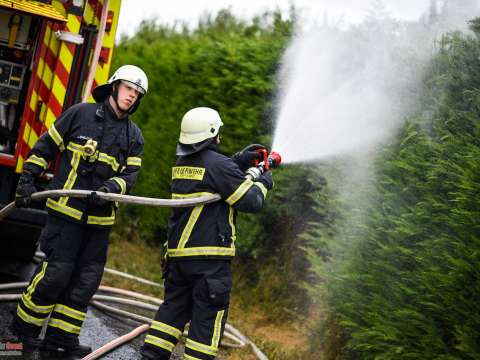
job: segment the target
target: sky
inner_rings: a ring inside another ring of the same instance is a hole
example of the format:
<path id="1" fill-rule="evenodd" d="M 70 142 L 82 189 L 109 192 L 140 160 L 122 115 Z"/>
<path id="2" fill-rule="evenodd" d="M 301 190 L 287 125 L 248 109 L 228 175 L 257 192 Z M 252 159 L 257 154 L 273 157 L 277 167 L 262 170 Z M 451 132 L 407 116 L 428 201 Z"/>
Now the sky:
<path id="1" fill-rule="evenodd" d="M 215 13 L 221 9 L 230 8 L 234 14 L 244 18 L 250 18 L 267 10 L 279 9 L 287 12 L 292 2 L 300 12 L 300 17 L 310 22 L 323 21 L 324 15 L 328 14 L 329 21 L 349 23 L 359 23 L 365 16 L 372 3 L 380 0 L 177 0 L 173 1 L 155 0 L 123 0 L 120 12 L 119 26 L 117 35 L 123 34 L 132 35 L 143 19 L 157 18 L 160 23 L 173 24 L 177 19 L 193 26 L 197 23 L 198 19 L 207 13 Z M 387 9 L 395 18 L 411 20 L 418 19 L 423 12 L 429 7 L 429 0 L 382 0 Z"/>

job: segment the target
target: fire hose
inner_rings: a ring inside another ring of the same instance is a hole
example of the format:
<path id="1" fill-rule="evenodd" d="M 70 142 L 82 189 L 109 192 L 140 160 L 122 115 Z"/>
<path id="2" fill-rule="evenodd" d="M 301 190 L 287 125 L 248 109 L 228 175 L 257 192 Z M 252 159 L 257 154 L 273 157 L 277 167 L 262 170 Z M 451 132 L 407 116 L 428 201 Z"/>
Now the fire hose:
<path id="1" fill-rule="evenodd" d="M 148 301 L 151 303 L 120 297 L 97 294 L 91 299 L 91 304 L 99 309 L 143 323 L 143 324 L 124 335 L 109 342 L 82 359 L 85 360 L 91 360 L 96 359 L 118 347 L 132 340 L 148 330 L 152 320 L 147 317 L 134 313 L 107 305 L 99 301 L 114 302 L 135 307 L 142 310 L 156 311 L 159 305 L 163 302 L 161 299 L 130 291 L 101 285 L 98 290 L 102 292 L 110 293 Z M 222 340 L 221 345 L 228 348 L 240 348 L 249 345 L 259 360 L 269 360 L 258 348 L 255 344 L 239 331 L 231 325 L 227 323 L 225 327 L 224 337 L 233 342 L 227 342 Z M 0 284 L 0 291 L 16 289 L 21 289 L 29 284 L 26 282 L 17 282 L 19 283 Z M 21 294 L 0 294 L 0 301 L 15 301 L 21 298 Z M 150 304 L 155 303 L 156 305 Z"/>
<path id="2" fill-rule="evenodd" d="M 30 196 L 33 201 L 49 198 L 71 197 L 76 198 L 85 198 L 90 197 L 94 192 L 100 198 L 108 201 L 131 204 L 164 207 L 188 207 L 206 204 L 220 200 L 221 196 L 217 194 L 206 195 L 193 198 L 181 199 L 164 199 L 109 193 L 99 192 L 87 190 L 65 190 L 49 190 L 35 193 Z M 256 161 L 255 166 L 248 169 L 245 176 L 250 179 L 255 179 L 265 172 L 272 168 L 278 167 L 282 160 L 280 154 L 273 151 L 268 153 L 266 148 L 255 150 L 263 157 L 261 162 Z M 9 215 L 15 208 L 15 203 L 12 202 L 0 210 L 0 220 Z"/>
<path id="3" fill-rule="evenodd" d="M 164 199 L 126 195 L 111 193 L 95 192 L 100 198 L 109 201 L 130 204 L 155 206 L 160 207 L 187 207 L 206 204 L 220 200 L 222 197 L 218 194 L 205 195 L 194 198 L 180 199 Z M 49 190 L 35 193 L 31 195 L 32 200 L 42 200 L 48 198 L 73 197 L 74 198 L 86 198 L 91 196 L 92 191 L 88 190 Z M 0 210 L 0 220 L 1 220 L 10 214 L 15 208 L 15 203 L 12 202 Z"/>

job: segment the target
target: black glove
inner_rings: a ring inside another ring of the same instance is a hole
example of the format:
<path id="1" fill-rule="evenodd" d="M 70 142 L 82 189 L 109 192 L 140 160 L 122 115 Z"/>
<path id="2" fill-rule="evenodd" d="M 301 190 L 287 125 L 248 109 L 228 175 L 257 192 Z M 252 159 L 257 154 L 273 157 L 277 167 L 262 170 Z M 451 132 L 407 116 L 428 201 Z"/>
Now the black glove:
<path id="1" fill-rule="evenodd" d="M 255 160 L 261 161 L 263 159 L 261 154 L 255 150 L 263 149 L 267 148 L 263 145 L 259 144 L 251 144 L 246 147 L 240 151 L 236 153 L 231 157 L 233 161 L 237 164 L 242 172 L 245 172 L 249 168 L 255 164 Z"/>
<path id="2" fill-rule="evenodd" d="M 15 206 L 20 208 L 21 207 L 29 207 L 32 201 L 31 196 L 33 193 L 38 192 L 34 184 L 35 178 L 33 174 L 25 170 L 20 177 L 16 190 L 15 197 Z"/>
<path id="3" fill-rule="evenodd" d="M 103 207 L 111 203 L 109 200 L 106 200 L 100 197 L 97 193 L 98 192 L 102 192 L 106 193 L 110 192 L 107 186 L 106 185 L 102 185 L 95 191 L 91 192 L 90 196 L 87 199 L 88 205 L 91 207 Z"/>
<path id="4" fill-rule="evenodd" d="M 263 184 L 267 190 L 271 190 L 273 188 L 274 184 L 271 172 L 269 171 L 265 171 L 258 179 L 254 180 Z"/>

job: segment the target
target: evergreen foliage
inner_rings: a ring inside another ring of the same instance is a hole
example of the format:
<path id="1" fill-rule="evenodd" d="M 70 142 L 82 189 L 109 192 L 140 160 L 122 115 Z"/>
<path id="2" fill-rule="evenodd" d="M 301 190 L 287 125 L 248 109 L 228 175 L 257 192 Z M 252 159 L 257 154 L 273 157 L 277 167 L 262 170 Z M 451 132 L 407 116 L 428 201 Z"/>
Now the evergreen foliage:
<path id="1" fill-rule="evenodd" d="M 306 257 L 305 249 L 308 239 L 303 234 L 311 230 L 311 223 L 321 223 L 326 222 L 329 215 L 328 203 L 324 178 L 311 166 L 299 165 L 291 166 L 274 170 L 275 188 L 269 195 L 263 211 L 259 214 L 245 215 L 241 217 L 240 229 L 247 230 L 243 242 L 239 250 L 240 260 L 245 266 L 238 271 L 238 281 L 243 284 L 240 288 L 244 293 L 246 304 L 259 304 L 265 307 L 271 317 L 277 319 L 285 317 L 286 313 L 291 316 L 297 317 L 307 313 L 310 301 L 303 287 L 303 282 L 309 281 L 309 264 Z M 252 303 L 252 297 L 256 300 Z"/>
<path id="2" fill-rule="evenodd" d="M 321 348 L 325 359 L 480 359 L 480 204 L 478 200 L 480 185 L 480 40 L 477 19 L 471 22 L 476 37 L 455 32 L 443 37 L 425 81 L 422 114 L 409 120 L 374 162 L 371 188 L 363 189 L 364 203 L 356 201 L 348 205 L 332 202 L 338 224 L 342 226 L 332 235 L 331 227 L 317 226 L 317 235 L 308 237 L 315 249 L 323 249 L 329 256 L 318 257 L 312 253 L 313 269 L 322 281 L 310 289 L 318 301 L 327 303 L 327 320 L 318 332 L 323 339 L 313 341 L 315 349 Z"/>
<path id="3" fill-rule="evenodd" d="M 144 22 L 137 33 L 132 38 L 123 38 L 117 46 L 113 63 L 114 68 L 124 64 L 135 64 L 144 69 L 150 80 L 149 91 L 133 119 L 142 128 L 145 139 L 145 153 L 142 171 L 134 192 L 141 195 L 166 198 L 170 196 L 170 186 L 171 168 L 175 161 L 175 151 L 181 118 L 185 112 L 194 107 L 207 106 L 219 110 L 225 125 L 221 132 L 221 149 L 227 154 L 232 154 L 250 143 L 259 143 L 269 134 L 276 72 L 281 55 L 291 35 L 292 20 L 282 18 L 278 12 L 255 18 L 250 24 L 234 18 L 228 11 L 220 11 L 216 17 L 203 19 L 196 29 L 160 26 L 150 22 Z M 130 224 L 135 223 L 141 231 L 143 239 L 164 243 L 169 209 L 142 207 L 130 207 L 124 215 Z"/>

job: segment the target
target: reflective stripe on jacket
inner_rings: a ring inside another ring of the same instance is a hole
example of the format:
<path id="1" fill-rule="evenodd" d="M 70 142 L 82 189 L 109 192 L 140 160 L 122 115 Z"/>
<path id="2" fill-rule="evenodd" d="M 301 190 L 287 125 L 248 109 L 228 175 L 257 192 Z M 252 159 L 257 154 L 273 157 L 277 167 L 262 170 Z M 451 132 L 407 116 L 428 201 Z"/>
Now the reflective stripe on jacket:
<path id="1" fill-rule="evenodd" d="M 84 103 L 75 105 L 64 112 L 37 142 L 31 151 L 23 168 L 37 175 L 47 168 L 49 163 L 59 154 L 57 171 L 49 186 L 52 189 L 73 189 L 96 190 L 104 184 L 111 192 L 124 194 L 128 193 L 136 180 L 141 166 L 144 140 L 140 129 L 127 117 L 119 119 L 110 106 L 108 100 L 104 103 L 88 104 Z M 88 208 L 86 200 L 66 197 L 58 199 L 48 199 L 46 205 L 51 213 L 73 221 L 100 226 L 112 226 L 115 220 L 115 209 L 113 204 L 100 207 Z M 93 149 L 93 153 L 88 152 Z"/>
<path id="2" fill-rule="evenodd" d="M 209 147 L 197 153 L 191 155 L 178 157 L 176 165 L 172 170 L 172 184 L 171 189 L 173 198 L 187 198 L 196 197 L 207 194 L 219 193 L 223 200 L 208 204 L 185 208 L 173 208 L 168 227 L 168 247 L 167 254 L 169 258 L 203 258 L 207 257 L 220 258 L 231 258 L 235 255 L 236 225 L 237 212 L 232 206 L 241 199 L 254 183 L 246 178 L 233 160 L 219 153 L 214 145 L 210 145 Z"/>

